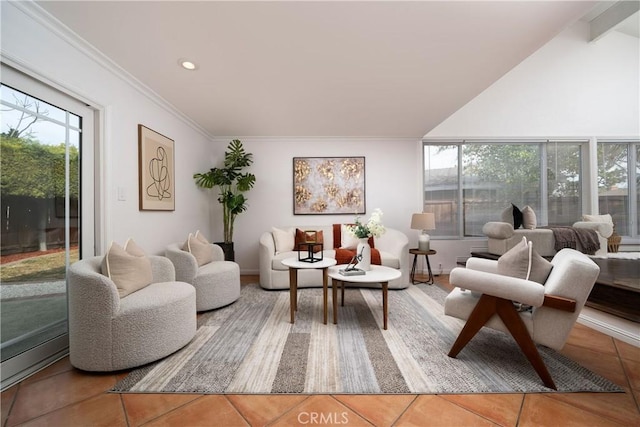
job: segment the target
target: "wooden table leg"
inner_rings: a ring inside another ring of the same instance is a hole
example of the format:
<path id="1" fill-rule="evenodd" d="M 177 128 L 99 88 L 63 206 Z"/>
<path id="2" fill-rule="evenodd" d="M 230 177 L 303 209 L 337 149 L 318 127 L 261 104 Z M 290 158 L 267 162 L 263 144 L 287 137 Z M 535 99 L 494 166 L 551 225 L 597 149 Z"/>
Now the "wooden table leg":
<path id="1" fill-rule="evenodd" d="M 427 284 L 431 285 L 434 284 L 434 278 L 430 264 L 429 258 L 427 254 L 425 254 L 426 261 L 428 269 L 428 276 L 429 276 Z"/>
<path id="2" fill-rule="evenodd" d="M 289 268 L 290 290 L 290 322 L 293 324 L 295 320 L 295 311 L 297 311 L 297 269 L 291 267 Z"/>
<path id="3" fill-rule="evenodd" d="M 383 304 L 383 324 L 384 330 L 387 330 L 388 316 L 388 282 L 382 282 Z"/>
<path id="4" fill-rule="evenodd" d="M 328 300 L 328 272 L 327 268 L 323 268 L 322 270 L 323 274 L 323 322 L 326 326 L 327 322 Z"/>
<path id="5" fill-rule="evenodd" d="M 412 268 L 410 274 L 410 279 L 411 283 L 415 285 L 416 284 L 415 279 L 415 275 L 417 260 L 417 254 L 414 254 L 414 260 L 413 258 Z"/>
<path id="6" fill-rule="evenodd" d="M 341 305 L 344 306 L 344 299 L 345 287 L 345 283 L 344 281 L 340 281 L 341 287 Z"/>
<path id="7" fill-rule="evenodd" d="M 337 285 L 339 281 L 335 279 L 332 278 L 332 294 L 333 316 L 333 323 L 337 325 L 337 313 L 338 309 L 337 290 Z"/>

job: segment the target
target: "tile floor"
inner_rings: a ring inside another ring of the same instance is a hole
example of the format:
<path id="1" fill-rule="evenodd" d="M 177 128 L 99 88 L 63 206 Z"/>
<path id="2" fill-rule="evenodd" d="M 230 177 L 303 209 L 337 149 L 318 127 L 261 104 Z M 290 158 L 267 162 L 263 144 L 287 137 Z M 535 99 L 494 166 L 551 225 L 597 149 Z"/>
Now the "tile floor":
<path id="1" fill-rule="evenodd" d="M 640 349 L 577 323 L 562 353 L 624 388 L 626 393 L 563 393 L 440 395 L 192 395 L 170 394 L 116 394 L 106 392 L 128 373 L 93 374 L 79 371 L 71 366 L 67 357 L 1 393 L 2 426 L 92 427 L 97 426 L 290 426 L 298 425 L 379 426 L 478 426 L 489 425 L 512 426 L 640 426 Z M 448 288 L 447 275 L 438 278 L 438 285 Z M 243 276 L 243 283 L 256 282 L 257 276 Z"/>

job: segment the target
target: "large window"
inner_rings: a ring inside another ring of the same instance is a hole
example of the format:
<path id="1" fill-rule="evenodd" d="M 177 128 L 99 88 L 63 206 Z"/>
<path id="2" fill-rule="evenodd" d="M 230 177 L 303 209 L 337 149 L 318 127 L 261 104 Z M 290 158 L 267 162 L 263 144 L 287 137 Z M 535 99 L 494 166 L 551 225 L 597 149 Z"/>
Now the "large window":
<path id="1" fill-rule="evenodd" d="M 640 141 L 599 141 L 597 146 L 598 156 L 598 205 L 600 214 L 611 214 L 618 234 L 629 237 L 638 237 L 640 226 L 638 216 L 640 209 L 640 187 L 639 183 L 640 177 Z"/>
<path id="2" fill-rule="evenodd" d="M 0 368 L 2 389 L 66 354 L 68 344 L 66 279 L 68 266 L 82 256 L 93 255 L 94 227 L 93 164 L 93 111 L 81 102 L 1 63 L 2 79 L 0 86 L 0 143 L 2 175 L 0 253 Z"/>
<path id="3" fill-rule="evenodd" d="M 463 141 L 454 143 L 424 143 L 425 178 L 424 183 L 424 211 L 436 213 L 437 229 L 429 234 L 446 237 L 462 237 L 483 236 L 482 227 L 486 222 L 499 220 L 501 211 L 512 203 L 520 208 L 528 205 L 534 209 L 539 225 L 569 225 L 579 219 L 582 213 L 581 185 L 582 147 L 588 141 L 574 142 L 539 141 L 533 142 L 503 141 L 499 142 L 476 142 Z"/>

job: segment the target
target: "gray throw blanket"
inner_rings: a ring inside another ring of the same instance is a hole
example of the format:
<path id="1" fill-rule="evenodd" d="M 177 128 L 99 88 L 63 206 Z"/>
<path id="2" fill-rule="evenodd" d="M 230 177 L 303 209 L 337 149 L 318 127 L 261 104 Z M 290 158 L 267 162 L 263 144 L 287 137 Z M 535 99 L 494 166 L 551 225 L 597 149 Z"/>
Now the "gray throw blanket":
<path id="1" fill-rule="evenodd" d="M 568 248 L 577 249 L 577 243 L 580 243 L 580 249 L 584 254 L 593 255 L 600 247 L 600 245 L 596 231 L 592 229 L 576 228 L 568 226 L 555 226 L 547 228 L 551 229 L 554 235 L 555 245 L 555 250 L 558 251 L 564 248 Z"/>

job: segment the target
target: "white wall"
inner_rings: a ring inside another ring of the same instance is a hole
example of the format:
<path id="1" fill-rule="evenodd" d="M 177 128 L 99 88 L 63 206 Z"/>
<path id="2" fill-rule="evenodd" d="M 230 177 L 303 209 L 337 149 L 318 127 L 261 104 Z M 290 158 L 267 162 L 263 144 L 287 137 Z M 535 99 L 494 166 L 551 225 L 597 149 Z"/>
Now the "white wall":
<path id="1" fill-rule="evenodd" d="M 101 59 L 85 47 L 49 25 L 46 17 L 28 16 L 14 3 L 2 2 L 2 58 L 72 92 L 103 112 L 103 127 L 105 194 L 101 194 L 101 201 L 105 207 L 105 245 L 113 240 L 122 243 L 131 236 L 149 253 L 162 254 L 168 241 L 185 240 L 189 232 L 199 228 L 208 234 L 211 205 L 207 196 L 197 189 L 193 183 L 192 175 L 214 161 L 210 139 L 193 125 L 165 106 L 149 97 L 115 74 L 108 64 L 100 63 Z M 174 212 L 142 212 L 138 210 L 138 124 L 142 124 L 174 140 L 176 157 L 176 208 Z M 123 187 L 126 197 L 125 201 L 117 201 L 117 187 Z"/>
<path id="2" fill-rule="evenodd" d="M 640 136 L 640 39 L 619 32 L 613 31 L 595 43 L 588 43 L 589 27 L 587 23 L 578 22 L 544 46 L 427 134 L 426 138 L 449 137 L 618 137 Z"/>
<path id="3" fill-rule="evenodd" d="M 411 214 L 421 211 L 421 192 L 419 176 L 422 165 L 420 141 L 415 139 L 370 138 L 240 138 L 247 152 L 253 153 L 254 162 L 250 171 L 256 175 L 256 186 L 247 194 L 249 209 L 237 217 L 235 225 L 234 240 L 236 259 L 244 272 L 258 273 L 258 240 L 262 233 L 270 230 L 272 226 L 321 225 L 354 221 L 355 215 L 293 215 L 293 157 L 335 157 L 364 156 L 366 180 L 366 214 L 362 216 L 367 219 L 375 207 L 382 209 L 385 226 L 403 231 L 409 236 L 411 244 L 417 246 L 417 231 L 410 229 Z M 222 222 L 219 206 L 216 206 L 213 221 L 216 241 L 222 238 Z M 215 138 L 216 150 L 223 151 L 231 138 Z"/>

